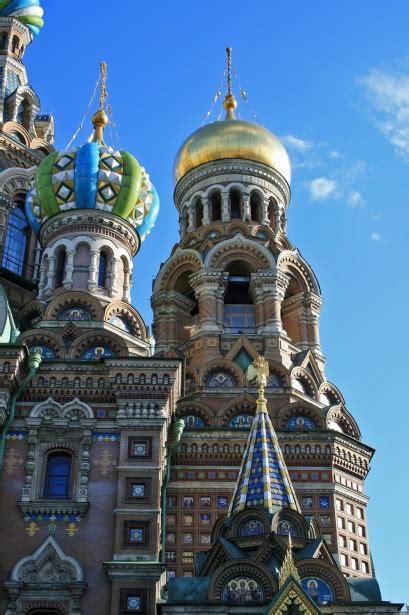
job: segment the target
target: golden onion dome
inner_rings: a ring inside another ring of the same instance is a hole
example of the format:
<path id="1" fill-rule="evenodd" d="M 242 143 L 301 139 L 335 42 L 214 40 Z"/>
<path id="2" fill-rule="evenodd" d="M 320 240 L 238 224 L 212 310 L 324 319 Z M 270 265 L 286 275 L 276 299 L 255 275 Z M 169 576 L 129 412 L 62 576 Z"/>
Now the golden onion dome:
<path id="1" fill-rule="evenodd" d="M 285 148 L 278 138 L 272 133 L 261 125 L 248 121 L 234 119 L 234 109 L 237 103 L 233 96 L 230 102 L 226 96 L 225 105 L 227 115 L 225 120 L 216 121 L 200 128 L 187 138 L 180 148 L 175 159 L 174 171 L 175 183 L 191 170 L 208 162 L 225 159 L 243 159 L 262 163 L 279 172 L 290 186 L 291 168 L 289 157 Z"/>

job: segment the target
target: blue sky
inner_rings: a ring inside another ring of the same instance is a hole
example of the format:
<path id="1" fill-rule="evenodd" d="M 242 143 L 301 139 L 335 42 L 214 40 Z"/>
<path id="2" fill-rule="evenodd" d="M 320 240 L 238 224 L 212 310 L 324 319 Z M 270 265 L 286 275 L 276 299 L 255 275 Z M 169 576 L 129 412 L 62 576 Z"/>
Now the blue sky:
<path id="1" fill-rule="evenodd" d="M 54 0 L 43 0 L 46 27 L 25 54 L 30 82 L 41 98 L 43 111 L 53 111 L 56 121 L 56 147 L 65 147 L 79 125 L 96 81 L 99 59 L 108 61 L 110 101 L 121 147 L 130 150 L 147 169 L 161 196 L 161 212 L 156 225 L 135 261 L 133 300 L 147 322 L 151 322 L 149 299 L 153 277 L 177 240 L 177 217 L 173 202 L 172 164 L 177 149 L 187 135 L 201 125 L 219 87 L 224 68 L 226 44 L 233 47 L 233 62 L 249 101 L 238 106 L 242 118 L 252 119 L 254 110 L 259 121 L 284 140 L 293 162 L 292 199 L 289 209 L 288 236 L 314 268 L 320 282 L 325 302 L 321 322 L 322 346 L 327 359 L 327 377 L 342 389 L 349 408 L 360 425 L 364 441 L 378 449 L 366 484 L 369 497 L 369 535 L 376 571 L 385 600 L 409 601 L 406 566 L 409 543 L 406 521 L 409 504 L 407 469 L 408 400 L 402 393 L 407 381 L 408 346 L 407 319 L 408 293 L 407 256 L 409 165 L 409 4 L 403 0 L 327 1 L 261 0 L 257 2 L 150 2 L 94 0 L 71 0 L 68 6 Z M 87 121 L 78 141 L 87 139 L 91 131 Z M 111 143 L 119 144 L 114 133 Z"/>

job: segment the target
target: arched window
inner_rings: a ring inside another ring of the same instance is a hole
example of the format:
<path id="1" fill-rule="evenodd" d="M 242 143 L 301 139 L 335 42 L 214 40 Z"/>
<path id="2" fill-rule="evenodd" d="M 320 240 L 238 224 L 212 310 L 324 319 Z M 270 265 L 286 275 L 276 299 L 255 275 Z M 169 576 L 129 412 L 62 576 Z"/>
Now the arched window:
<path id="1" fill-rule="evenodd" d="M 250 198 L 250 204 L 251 220 L 255 222 L 262 223 L 262 211 L 261 200 L 260 195 L 256 192 L 252 192 Z"/>
<path id="2" fill-rule="evenodd" d="M 29 129 L 30 119 L 30 104 L 28 100 L 27 99 L 23 99 L 18 108 L 17 113 L 16 121 L 25 127 L 23 128 Z"/>
<path id="3" fill-rule="evenodd" d="M 222 211 L 221 192 L 213 192 L 210 197 L 210 216 L 212 222 L 216 221 L 221 220 L 222 215 Z"/>
<path id="4" fill-rule="evenodd" d="M 232 189 L 230 193 L 230 219 L 242 219 L 242 200 L 240 191 L 236 189 Z"/>
<path id="5" fill-rule="evenodd" d="M 230 264 L 227 270 L 229 274 L 226 294 L 224 304 L 224 319 L 225 331 L 228 333 L 255 333 L 255 321 L 253 299 L 250 290 L 250 277 L 251 271 L 248 265 L 243 262 L 237 261 Z"/>
<path id="6" fill-rule="evenodd" d="M 268 207 L 268 213 L 269 225 L 272 230 L 275 230 L 276 224 L 276 220 L 275 213 L 276 205 L 274 199 L 270 199 Z"/>
<path id="7" fill-rule="evenodd" d="M 12 40 L 12 53 L 16 54 L 18 53 L 19 45 L 19 38 L 15 35 Z"/>
<path id="8" fill-rule="evenodd" d="M 202 201 L 199 197 L 196 202 L 195 207 L 195 227 L 197 228 L 202 226 L 203 214 L 203 206 Z"/>
<path id="9" fill-rule="evenodd" d="M 59 451 L 52 453 L 48 456 L 46 470 L 44 486 L 44 497 L 49 498 L 69 498 L 70 482 L 72 459 L 71 454 Z"/>
<path id="10" fill-rule="evenodd" d="M 61 248 L 58 253 L 56 263 L 56 267 L 55 288 L 62 287 L 65 273 L 66 257 L 66 252 L 65 248 Z"/>
<path id="11" fill-rule="evenodd" d="M 108 255 L 106 251 L 103 249 L 100 253 L 99 261 L 98 278 L 98 286 L 102 287 L 106 287 L 106 282 L 108 262 Z"/>
<path id="12" fill-rule="evenodd" d="M 2 266 L 11 271 L 19 275 L 23 275 L 24 264 L 26 254 L 28 231 L 28 223 L 24 211 L 20 206 L 17 205 L 9 217 L 7 227 L 2 260 Z"/>

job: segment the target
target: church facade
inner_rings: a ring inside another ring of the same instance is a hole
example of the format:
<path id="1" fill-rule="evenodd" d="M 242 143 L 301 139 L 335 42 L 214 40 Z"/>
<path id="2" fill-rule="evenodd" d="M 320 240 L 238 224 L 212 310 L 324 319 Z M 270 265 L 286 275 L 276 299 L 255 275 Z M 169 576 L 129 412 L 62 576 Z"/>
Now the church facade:
<path id="1" fill-rule="evenodd" d="M 101 102 L 93 118 L 93 141 L 61 152 L 53 149 L 54 125 L 52 116 L 41 111 L 39 98 L 30 85 L 22 59 L 26 48 L 44 25 L 38 0 L 21 0 L 0 6 L 0 512 L 0 608 L 3 613 L 34 615 L 196 613 L 398 613 L 403 605 L 384 602 L 374 575 L 367 528 L 367 498 L 364 485 L 374 450 L 366 444 L 339 388 L 327 380 L 318 329 L 322 297 L 317 276 L 287 235 L 287 209 L 290 203 L 291 165 L 285 148 L 271 132 L 256 123 L 236 119 L 228 50 L 226 118 L 203 126 L 183 143 L 176 157 L 174 198 L 180 221 L 180 241 L 155 277 L 152 296 L 154 342 L 130 298 L 134 260 L 159 213 L 159 198 L 149 175 L 130 152 L 115 150 L 104 142 L 106 65 L 101 65 Z"/>

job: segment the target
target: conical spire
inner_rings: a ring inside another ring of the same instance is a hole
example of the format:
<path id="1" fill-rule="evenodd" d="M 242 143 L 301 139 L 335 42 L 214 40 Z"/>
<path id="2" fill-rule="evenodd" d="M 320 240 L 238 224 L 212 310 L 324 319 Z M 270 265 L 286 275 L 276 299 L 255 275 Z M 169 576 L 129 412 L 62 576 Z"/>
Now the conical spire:
<path id="1" fill-rule="evenodd" d="M 263 507 L 270 513 L 285 508 L 291 508 L 300 512 L 299 506 L 279 444 L 277 436 L 268 413 L 264 391 L 269 370 L 267 361 L 263 357 L 259 357 L 248 367 L 247 376 L 249 381 L 256 380 L 258 387 L 257 411 L 253 422 L 239 475 L 229 511 L 230 515 L 252 506 Z"/>

